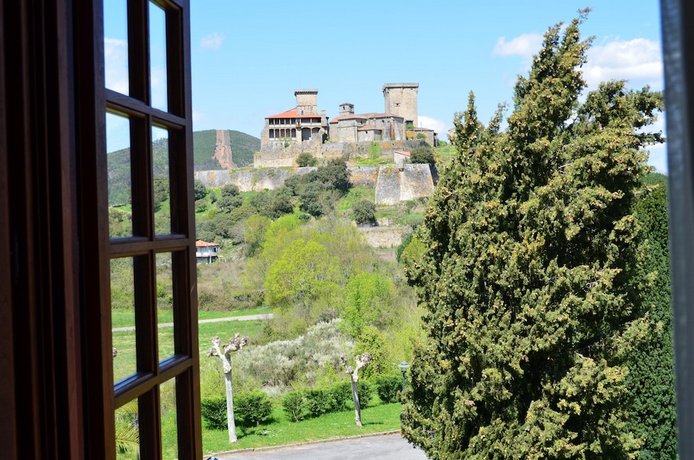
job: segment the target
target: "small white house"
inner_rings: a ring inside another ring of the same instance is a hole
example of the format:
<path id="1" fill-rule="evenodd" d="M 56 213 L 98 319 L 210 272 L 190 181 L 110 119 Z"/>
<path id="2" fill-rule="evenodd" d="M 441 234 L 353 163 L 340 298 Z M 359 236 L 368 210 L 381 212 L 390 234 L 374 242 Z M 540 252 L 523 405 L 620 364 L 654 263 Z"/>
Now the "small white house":
<path id="1" fill-rule="evenodd" d="M 201 240 L 196 240 L 196 259 L 197 263 L 211 263 L 217 260 L 220 247 L 218 244 L 206 242 Z"/>

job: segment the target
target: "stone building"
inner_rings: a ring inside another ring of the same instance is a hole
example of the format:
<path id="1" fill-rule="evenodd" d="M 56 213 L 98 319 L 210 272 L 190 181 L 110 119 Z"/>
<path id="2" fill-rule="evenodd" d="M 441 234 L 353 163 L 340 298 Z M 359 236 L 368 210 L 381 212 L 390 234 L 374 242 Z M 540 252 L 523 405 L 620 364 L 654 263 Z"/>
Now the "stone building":
<path id="1" fill-rule="evenodd" d="M 308 142 L 321 143 L 328 138 L 328 118 L 325 112 L 319 113 L 317 107 L 317 97 L 318 91 L 314 89 L 295 90 L 296 107 L 281 113 L 265 117 L 265 124 L 261 136 L 261 149 L 287 147 L 293 144 L 300 144 Z"/>
<path id="2" fill-rule="evenodd" d="M 344 103 L 340 105 L 340 114 L 330 121 L 330 140 L 333 142 L 364 142 L 398 140 L 405 140 L 405 125 L 403 117 L 390 113 L 376 113 L 354 114 L 354 105 L 350 103 Z"/>

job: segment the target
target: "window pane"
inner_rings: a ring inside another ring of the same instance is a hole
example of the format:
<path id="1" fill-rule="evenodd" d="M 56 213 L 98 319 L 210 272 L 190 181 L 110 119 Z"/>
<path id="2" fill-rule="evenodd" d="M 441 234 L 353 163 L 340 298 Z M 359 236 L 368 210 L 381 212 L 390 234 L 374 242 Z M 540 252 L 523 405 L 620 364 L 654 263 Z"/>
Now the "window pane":
<path id="1" fill-rule="evenodd" d="M 170 194 L 169 169 L 169 145 L 168 132 L 166 129 L 154 126 L 152 129 L 152 168 L 154 203 L 154 216 L 155 234 L 167 234 L 171 233 L 171 217 Z"/>
<path id="2" fill-rule="evenodd" d="M 154 3 L 149 2 L 150 28 L 150 62 L 151 88 L 152 107 L 166 111 L 168 107 L 167 94 L 167 60 L 166 37 L 166 15 L 164 10 Z"/>
<path id="3" fill-rule="evenodd" d="M 176 403 L 176 382 L 174 378 L 160 385 L 160 413 L 162 440 L 162 456 L 163 460 L 178 459 L 178 437 Z"/>
<path id="4" fill-rule="evenodd" d="M 172 264 L 172 258 L 171 253 L 156 254 L 156 282 L 158 325 L 158 334 L 159 360 L 161 361 L 174 354 L 174 315 L 173 315 L 175 303 L 173 293 Z"/>
<path id="5" fill-rule="evenodd" d="M 140 446 L 139 433 L 138 410 L 137 400 L 134 400 L 117 409 L 115 415 L 116 459 L 133 460 L 140 459 Z"/>
<path id="6" fill-rule="evenodd" d="M 127 0 L 104 0 L 104 49 L 105 83 L 106 88 L 116 91 L 123 94 L 129 94 L 128 65 L 128 37 L 127 14 Z"/>
<path id="7" fill-rule="evenodd" d="M 134 277 L 133 258 L 128 258 L 111 259 L 111 300 L 113 360 L 114 376 L 114 383 L 136 372 L 137 368 L 136 355 L 135 312 Z"/>
<path id="8" fill-rule="evenodd" d="M 106 112 L 106 131 L 108 184 L 109 232 L 111 237 L 123 237 L 132 236 L 132 195 L 131 176 L 130 123 L 127 117 Z"/>

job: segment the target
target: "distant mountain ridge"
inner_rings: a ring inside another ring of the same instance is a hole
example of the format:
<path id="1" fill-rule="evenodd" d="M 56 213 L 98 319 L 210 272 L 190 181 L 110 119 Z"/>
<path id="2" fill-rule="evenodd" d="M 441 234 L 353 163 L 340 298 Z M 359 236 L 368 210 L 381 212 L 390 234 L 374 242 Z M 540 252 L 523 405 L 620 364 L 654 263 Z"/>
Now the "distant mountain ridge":
<path id="1" fill-rule="evenodd" d="M 108 173 L 109 205 L 123 205 L 130 201 L 131 184 L 130 171 L 130 149 L 128 148 L 108 153 Z M 193 132 L 194 170 L 224 170 L 215 157 L 215 151 L 217 139 L 217 130 L 205 130 Z M 226 130 L 231 144 L 233 164 L 237 167 L 253 166 L 253 154 L 260 149 L 260 139 L 242 132 L 234 130 Z M 161 139 L 153 142 L 153 172 L 155 177 L 166 176 L 168 169 L 168 143 Z"/>

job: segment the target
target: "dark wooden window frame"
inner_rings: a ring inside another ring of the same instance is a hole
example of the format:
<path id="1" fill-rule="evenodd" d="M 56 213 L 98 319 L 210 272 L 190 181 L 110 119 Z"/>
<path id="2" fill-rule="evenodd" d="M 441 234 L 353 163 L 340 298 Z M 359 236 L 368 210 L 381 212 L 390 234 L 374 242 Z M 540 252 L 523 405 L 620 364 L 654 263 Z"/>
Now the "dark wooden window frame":
<path id="1" fill-rule="evenodd" d="M 159 386 L 175 378 L 179 458 L 193 458 L 200 450 L 199 391 L 197 331 L 197 300 L 193 286 L 195 277 L 194 210 L 192 203 L 192 142 L 188 6 L 186 2 L 171 0 L 151 1 L 165 12 L 165 31 L 167 90 L 167 112 L 152 107 L 150 63 L 150 0 L 127 0 L 129 96 L 108 89 L 104 89 L 105 110 L 127 116 L 130 123 L 130 140 L 133 237 L 110 239 L 110 258 L 133 257 L 135 308 L 137 373 L 116 383 L 113 393 L 114 410 L 133 400 L 138 400 L 138 424 L 141 458 L 162 458 Z M 155 235 L 154 212 L 152 127 L 166 128 L 168 137 L 171 234 Z M 162 253 L 171 253 L 173 286 L 174 322 L 174 355 L 163 360 L 158 354 L 157 300 L 156 295 L 156 256 Z M 110 303 L 101 301 L 101 316 L 110 316 Z M 102 359 L 111 353 L 111 347 L 106 347 L 102 352 Z M 108 181 L 101 180 L 103 198 L 103 187 Z"/>
<path id="2" fill-rule="evenodd" d="M 149 103 L 148 0 L 128 0 L 130 55 L 130 97 L 104 89 L 103 1 L 55 0 L 51 2 L 0 0 L 0 407 L 0 458 L 115 459 L 114 410 L 138 397 L 141 458 L 161 458 L 158 386 L 175 378 L 179 458 L 202 459 L 199 395 L 193 184 L 189 0 L 154 0 L 166 13 L 167 81 L 167 112 L 151 108 Z M 105 116 L 107 110 L 127 114 L 133 123 L 131 143 L 138 154 L 132 178 L 138 198 L 135 237 L 109 240 Z M 137 310 L 139 341 L 137 374 L 113 385 L 110 304 L 110 259 L 136 255 L 145 280 L 137 280 L 137 290 L 144 298 Z M 172 234 L 153 234 L 151 165 L 151 129 L 154 124 L 169 131 Z M 174 355 L 160 362 L 157 356 L 156 306 L 152 295 L 155 256 L 161 252 L 171 253 L 174 288 Z"/>

